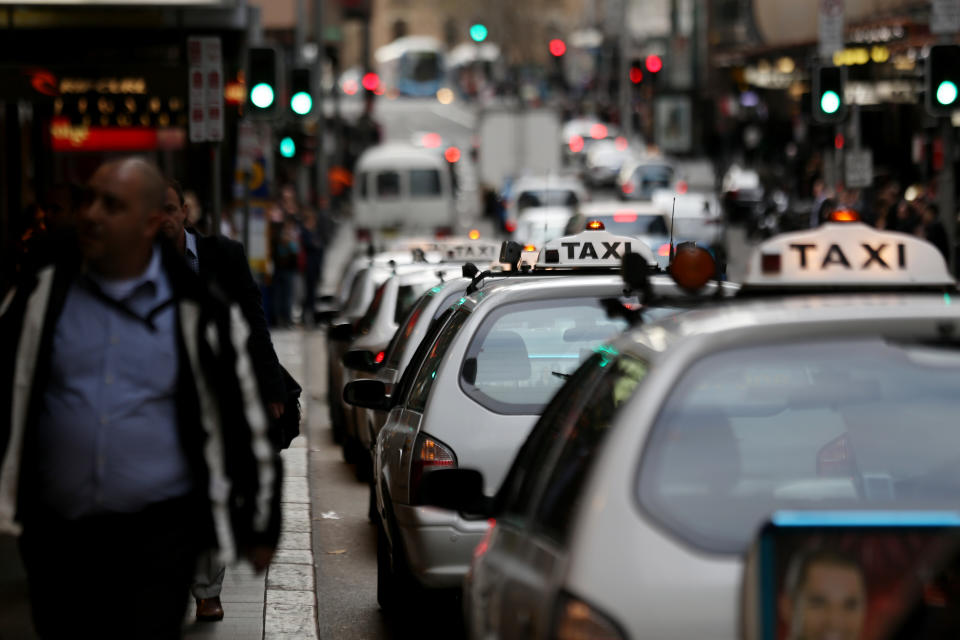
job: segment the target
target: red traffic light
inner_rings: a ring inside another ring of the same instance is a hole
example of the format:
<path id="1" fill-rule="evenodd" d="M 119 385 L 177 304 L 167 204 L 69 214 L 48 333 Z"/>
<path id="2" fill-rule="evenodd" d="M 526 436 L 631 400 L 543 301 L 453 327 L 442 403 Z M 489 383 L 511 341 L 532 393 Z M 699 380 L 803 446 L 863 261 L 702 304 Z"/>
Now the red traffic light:
<path id="1" fill-rule="evenodd" d="M 566 51 L 566 45 L 564 41 L 560 39 L 552 39 L 549 43 L 549 50 L 552 55 L 556 57 L 560 57 L 564 55 Z"/>
<path id="2" fill-rule="evenodd" d="M 369 91 L 375 91 L 379 87 L 380 81 L 379 75 L 373 72 L 368 72 L 363 76 L 361 84 L 362 84 L 363 88 Z"/>
<path id="3" fill-rule="evenodd" d="M 663 65 L 661 57 L 655 54 L 652 54 L 646 57 L 645 63 L 646 69 L 651 73 L 658 73 L 662 69 Z"/>
<path id="4" fill-rule="evenodd" d="M 638 84 L 642 82 L 643 76 L 642 70 L 638 67 L 632 67 L 629 72 L 629 78 L 632 84 Z"/>

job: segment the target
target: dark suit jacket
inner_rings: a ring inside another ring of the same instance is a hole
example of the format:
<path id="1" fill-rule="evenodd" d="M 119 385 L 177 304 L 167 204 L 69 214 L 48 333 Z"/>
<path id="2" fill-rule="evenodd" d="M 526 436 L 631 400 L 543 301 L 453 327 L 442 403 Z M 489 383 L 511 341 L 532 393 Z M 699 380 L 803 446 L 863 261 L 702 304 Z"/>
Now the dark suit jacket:
<path id="1" fill-rule="evenodd" d="M 271 340 L 266 321 L 259 287 L 253 278 L 242 244 L 219 235 L 205 236 L 195 232 L 200 274 L 205 280 L 215 283 L 229 299 L 237 302 L 250 328 L 248 350 L 261 387 L 261 391 L 266 402 L 284 402 L 286 395 L 280 365 Z"/>

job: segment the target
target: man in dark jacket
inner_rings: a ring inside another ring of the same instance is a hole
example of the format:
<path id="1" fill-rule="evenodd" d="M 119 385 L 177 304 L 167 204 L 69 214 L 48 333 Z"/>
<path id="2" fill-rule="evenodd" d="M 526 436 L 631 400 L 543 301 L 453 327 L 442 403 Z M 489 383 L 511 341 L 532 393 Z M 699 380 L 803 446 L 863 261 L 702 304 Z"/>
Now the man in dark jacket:
<path id="1" fill-rule="evenodd" d="M 285 386 L 279 362 L 271 340 L 263 310 L 259 288 L 253 278 L 242 244 L 219 235 L 205 236 L 185 228 L 187 208 L 182 187 L 176 180 L 168 180 L 166 184 L 164 206 L 164 218 L 161 228 L 163 234 L 173 242 L 194 272 L 219 289 L 232 301 L 237 303 L 250 329 L 247 345 L 263 397 L 268 403 L 271 418 L 276 421 L 284 411 Z M 196 618 L 202 621 L 217 621 L 223 618 L 224 612 L 220 598 L 226 566 L 220 561 L 215 549 L 201 554 L 191 590 L 196 600 Z"/>
<path id="2" fill-rule="evenodd" d="M 78 212 L 77 241 L 54 253 L 56 261 L 25 276 L 0 304 L 0 352 L 10 356 L 0 360 L 0 532 L 21 534 L 20 545 L 29 583 L 35 623 L 42 637 L 178 637 L 198 552 L 216 547 L 225 562 L 242 553 L 261 571 L 269 564 L 279 536 L 281 465 L 268 441 L 267 416 L 246 346 L 249 330 L 238 308 L 210 290 L 168 243 L 156 239 L 163 216 L 164 182 L 154 166 L 135 158 L 102 165 L 91 179 L 92 203 Z M 117 593 L 122 584 L 122 598 L 104 602 L 104 593 Z"/>

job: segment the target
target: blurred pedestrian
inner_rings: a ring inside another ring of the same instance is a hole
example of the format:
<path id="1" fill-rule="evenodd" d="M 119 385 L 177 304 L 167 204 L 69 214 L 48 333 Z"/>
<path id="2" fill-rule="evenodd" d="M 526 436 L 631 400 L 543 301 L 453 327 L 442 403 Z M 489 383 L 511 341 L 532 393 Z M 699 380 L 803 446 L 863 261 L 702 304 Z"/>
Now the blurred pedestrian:
<path id="1" fill-rule="evenodd" d="M 253 279 L 243 247 L 240 243 L 222 236 L 204 236 L 185 227 L 189 211 L 181 185 L 176 180 L 167 180 L 165 194 L 163 232 L 173 242 L 192 270 L 213 283 L 233 302 L 237 303 L 250 329 L 247 345 L 262 397 L 267 401 L 271 419 L 278 420 L 283 413 L 286 394 L 281 367 L 270 337 L 262 305 L 259 287 Z M 223 619 L 224 613 L 220 597 L 226 567 L 215 548 L 203 552 L 199 559 L 191 590 L 196 602 L 196 619 L 204 621 L 214 621 Z"/>
<path id="2" fill-rule="evenodd" d="M 949 261 L 949 246 L 948 235 L 943 224 L 940 220 L 938 206 L 934 203 L 930 202 L 923 205 L 922 212 L 915 225 L 913 232 L 916 235 L 927 240 L 938 248 L 946 260 Z"/>
<path id="3" fill-rule="evenodd" d="M 293 289 L 297 273 L 300 248 L 298 229 L 294 218 L 290 215 L 280 224 L 277 233 L 278 237 L 273 241 L 273 250 L 272 254 L 273 270 L 272 280 L 274 321 L 277 326 L 286 328 L 292 326 Z"/>
<path id="4" fill-rule="evenodd" d="M 320 281 L 324 254 L 324 246 L 323 235 L 315 212 L 311 210 L 305 210 L 300 230 L 300 245 L 304 258 L 304 297 L 302 303 L 302 319 L 304 326 L 312 326 L 315 312 L 316 289 Z"/>
<path id="5" fill-rule="evenodd" d="M 267 442 L 267 419 L 245 345 L 247 329 L 238 311 L 210 292 L 169 243 L 156 237 L 163 220 L 164 182 L 154 166 L 137 158 L 103 164 L 90 181 L 92 202 L 78 213 L 75 250 L 58 252 L 55 262 L 25 276 L 0 311 L 0 352 L 17 356 L 2 359 L 2 405 L 14 408 L 0 414 L 0 433 L 7 434 L 0 449 L 0 532 L 21 533 L 20 547 L 28 579 L 35 625 L 43 638 L 179 638 L 197 554 L 203 548 L 217 547 L 225 560 L 242 551 L 259 571 L 267 567 L 279 536 L 280 461 Z"/>

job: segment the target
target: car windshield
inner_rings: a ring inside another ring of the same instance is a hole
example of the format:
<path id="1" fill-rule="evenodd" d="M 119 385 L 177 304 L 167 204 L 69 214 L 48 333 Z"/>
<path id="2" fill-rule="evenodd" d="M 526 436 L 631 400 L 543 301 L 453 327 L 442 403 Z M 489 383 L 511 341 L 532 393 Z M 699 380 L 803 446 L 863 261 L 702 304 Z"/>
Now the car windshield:
<path id="1" fill-rule="evenodd" d="M 534 245 L 539 249 L 543 244 L 562 235 L 567 223 L 567 218 L 556 218 L 551 220 L 542 219 L 540 220 L 521 220 L 514 234 L 514 238 L 525 243 Z"/>
<path id="2" fill-rule="evenodd" d="M 663 215 L 657 214 L 641 214 L 628 211 L 609 215 L 595 216 L 589 216 L 589 220 L 597 219 L 604 223 L 605 230 L 615 235 L 643 235 L 666 236 L 669 232 Z"/>
<path id="3" fill-rule="evenodd" d="M 593 348 L 626 329 L 626 322 L 620 318 L 610 319 L 603 305 L 597 300 L 586 297 L 542 300 L 504 305 L 488 315 L 474 336 L 468 349 L 461 377 L 461 386 L 470 397 L 491 410 L 506 414 L 539 414 L 552 396 L 578 365 L 593 353 Z"/>
<path id="4" fill-rule="evenodd" d="M 694 545 L 712 551 L 738 553 L 745 550 L 761 523 L 775 511 L 817 508 L 954 508 L 960 491 L 960 429 L 956 429 L 960 406 L 960 351 L 957 346 L 895 342 L 876 337 L 761 346 L 720 352 L 702 359 L 681 378 L 658 417 L 643 455 L 639 486 L 639 501 L 663 524 Z"/>
<path id="5" fill-rule="evenodd" d="M 540 189 L 536 190 L 525 190 L 519 194 L 517 204 L 519 210 L 529 207 L 542 206 L 574 206 L 578 204 L 579 200 L 575 192 L 569 189 Z"/>

